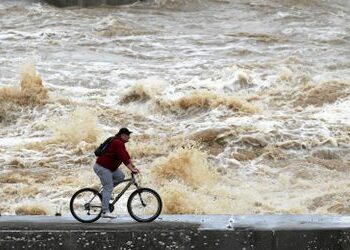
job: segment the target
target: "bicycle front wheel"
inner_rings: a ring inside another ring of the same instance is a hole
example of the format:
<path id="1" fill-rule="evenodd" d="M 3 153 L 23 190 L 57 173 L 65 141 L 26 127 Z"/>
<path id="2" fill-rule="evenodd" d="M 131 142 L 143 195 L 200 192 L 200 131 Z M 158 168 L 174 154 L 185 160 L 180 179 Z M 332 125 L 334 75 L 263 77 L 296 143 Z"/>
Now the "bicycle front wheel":
<path id="1" fill-rule="evenodd" d="M 160 197 L 158 193 L 152 189 L 146 188 L 141 188 L 134 191 L 130 196 L 127 203 L 128 212 L 132 218 L 139 222 L 150 222 L 156 219 L 160 215 L 162 208 L 162 202 Z"/>
<path id="2" fill-rule="evenodd" d="M 102 211 L 102 198 L 101 194 L 97 191 L 93 189 L 89 188 L 85 188 L 76 192 L 72 197 L 70 201 L 70 210 L 75 219 L 81 222 L 86 223 L 90 223 L 95 221 L 99 219 L 101 215 Z"/>

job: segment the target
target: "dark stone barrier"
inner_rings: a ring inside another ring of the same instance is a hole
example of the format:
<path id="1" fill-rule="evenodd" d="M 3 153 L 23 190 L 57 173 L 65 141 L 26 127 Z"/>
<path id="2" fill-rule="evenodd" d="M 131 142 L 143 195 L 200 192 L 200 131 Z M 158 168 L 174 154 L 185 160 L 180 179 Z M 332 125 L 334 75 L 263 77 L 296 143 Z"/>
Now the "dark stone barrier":
<path id="1" fill-rule="evenodd" d="M 19 217 L 6 218 L 0 217 L 0 250 L 15 249 L 92 249 L 149 249 L 153 250 L 162 249 L 198 249 L 209 250 L 213 249 L 252 250 L 322 250 L 350 250 L 350 228 L 342 224 L 338 227 L 328 228 L 323 224 L 317 228 L 308 226 L 302 227 L 287 227 L 265 228 L 260 225 L 256 228 L 245 225 L 239 225 L 230 229 L 221 227 L 222 223 L 216 223 L 214 219 L 210 227 L 197 216 L 197 224 L 195 220 L 180 222 L 182 217 L 177 215 L 177 219 L 157 221 L 150 223 L 137 223 L 127 220 L 104 223 L 83 224 L 67 218 L 41 218 L 37 216 L 29 219 L 24 220 Z M 205 216 L 206 220 L 211 217 Z"/>

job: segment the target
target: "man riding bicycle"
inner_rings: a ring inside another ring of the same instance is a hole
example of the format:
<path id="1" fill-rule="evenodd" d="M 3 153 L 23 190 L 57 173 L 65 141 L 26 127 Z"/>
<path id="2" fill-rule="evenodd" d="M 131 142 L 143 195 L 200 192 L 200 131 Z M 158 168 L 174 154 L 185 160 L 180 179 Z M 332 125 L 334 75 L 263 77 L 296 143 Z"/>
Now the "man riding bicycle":
<path id="1" fill-rule="evenodd" d="M 100 179 L 101 183 L 103 187 L 102 198 L 102 218 L 114 218 L 109 210 L 109 202 L 113 189 L 120 181 L 124 180 L 125 176 L 123 172 L 119 168 L 122 162 L 131 172 L 136 174 L 140 172 L 134 165 L 129 154 L 126 149 L 125 145 L 129 140 L 131 132 L 126 128 L 121 128 L 114 138 L 112 140 L 102 155 L 98 157 L 94 166 L 94 170 Z"/>

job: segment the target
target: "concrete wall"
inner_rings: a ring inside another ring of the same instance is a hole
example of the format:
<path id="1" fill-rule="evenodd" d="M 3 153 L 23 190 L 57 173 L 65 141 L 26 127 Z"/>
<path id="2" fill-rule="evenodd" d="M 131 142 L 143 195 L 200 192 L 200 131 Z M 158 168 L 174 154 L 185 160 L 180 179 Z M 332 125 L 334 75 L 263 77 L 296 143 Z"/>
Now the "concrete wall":
<path id="1" fill-rule="evenodd" d="M 126 230 L 96 229 L 52 230 L 48 229 L 36 230 L 10 230 L 6 231 L 0 230 L 0 250 L 15 249 L 58 249 L 149 249 L 155 250 L 160 249 L 194 249 L 207 250 L 211 249 L 238 250 L 309 250 L 313 249 L 318 250 L 350 250 L 350 244 L 349 240 L 350 236 L 349 230 L 299 230 L 295 231 L 291 230 L 287 230 L 274 232 L 270 231 L 262 231 L 239 229 L 234 231 L 216 230 L 199 230 L 191 227 L 175 228 L 168 227 L 151 230 L 145 228 L 142 230 L 135 228 Z"/>
<path id="2" fill-rule="evenodd" d="M 119 249 L 148 249 L 153 250 L 164 249 L 235 250 L 350 250 L 350 217 L 342 216 L 323 216 L 319 215 L 313 216 L 257 216 L 251 215 L 234 217 L 234 227 L 226 227 L 229 216 L 212 215 L 192 216 L 180 215 L 168 216 L 164 215 L 156 221 L 151 223 L 137 223 L 127 216 L 121 216 L 114 220 L 101 220 L 95 223 L 87 224 L 80 223 L 69 217 L 31 216 L 0 216 L 0 250 L 17 249 L 53 250 L 70 249 Z"/>

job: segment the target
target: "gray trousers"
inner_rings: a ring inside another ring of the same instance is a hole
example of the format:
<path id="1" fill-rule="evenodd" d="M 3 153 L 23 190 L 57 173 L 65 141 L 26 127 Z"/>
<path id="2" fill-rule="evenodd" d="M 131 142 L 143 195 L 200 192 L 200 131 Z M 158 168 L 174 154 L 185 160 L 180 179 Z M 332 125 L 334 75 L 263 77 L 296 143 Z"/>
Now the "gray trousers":
<path id="1" fill-rule="evenodd" d="M 109 212 L 109 203 L 113 189 L 120 181 L 124 180 L 125 176 L 123 172 L 119 169 L 113 172 L 110 170 L 99 165 L 96 162 L 93 168 L 95 172 L 100 179 L 101 183 L 103 187 L 102 196 L 102 212 Z"/>

